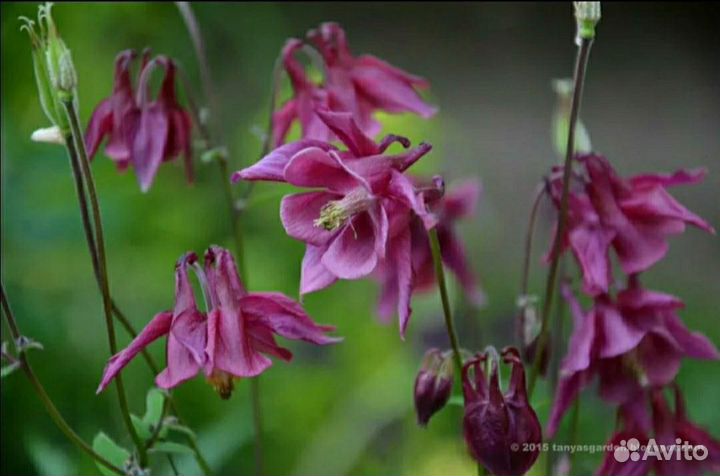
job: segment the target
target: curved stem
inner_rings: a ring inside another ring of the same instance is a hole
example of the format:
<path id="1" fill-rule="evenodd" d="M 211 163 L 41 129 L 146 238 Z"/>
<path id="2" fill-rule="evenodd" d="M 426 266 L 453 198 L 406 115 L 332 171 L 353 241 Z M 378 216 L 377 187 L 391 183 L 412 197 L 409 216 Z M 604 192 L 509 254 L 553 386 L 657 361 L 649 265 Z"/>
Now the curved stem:
<path id="1" fill-rule="evenodd" d="M 578 119 L 587 64 L 592 43 L 592 39 L 582 38 L 579 44 L 575 67 L 573 85 L 573 92 L 569 122 L 569 127 L 563 174 L 563 185 L 558 222 L 551 253 L 552 259 L 547 277 L 540 332 L 538 339 L 537 349 L 530 375 L 528 387 L 528 396 L 531 398 L 539 371 L 543 353 L 548 337 L 548 328 L 549 314 L 552 307 L 552 302 L 556 285 L 559 258 L 568 215 L 569 189 L 572 167 L 572 160 L 574 153 L 576 124 Z"/>
<path id="2" fill-rule="evenodd" d="M 94 451 L 92 447 L 88 444 L 71 428 L 57 408 L 36 375 L 24 351 L 19 353 L 18 357 L 23 371 L 36 391 L 46 410 L 55 424 L 72 443 L 100 464 L 119 475 L 124 475 L 126 471 L 116 466 Z M 19 328 L 12 311 L 5 292 L 3 283 L 0 281 L 0 299 L 4 313 L 14 341 L 17 342 L 21 335 Z"/>
<path id="3" fill-rule="evenodd" d="M 86 151 L 83 134 L 81 129 L 73 101 L 69 100 L 63 103 L 69 120 L 76 151 L 76 157 L 79 161 L 87 189 L 94 225 L 97 260 L 109 346 L 112 355 L 117 354 L 117 347 L 109 288 L 103 229 L 97 194 Z M 147 452 L 131 420 L 127 399 L 121 374 L 118 374 L 115 380 L 115 386 L 121 412 L 125 426 L 138 452 L 139 464 L 143 467 L 147 467 Z"/>

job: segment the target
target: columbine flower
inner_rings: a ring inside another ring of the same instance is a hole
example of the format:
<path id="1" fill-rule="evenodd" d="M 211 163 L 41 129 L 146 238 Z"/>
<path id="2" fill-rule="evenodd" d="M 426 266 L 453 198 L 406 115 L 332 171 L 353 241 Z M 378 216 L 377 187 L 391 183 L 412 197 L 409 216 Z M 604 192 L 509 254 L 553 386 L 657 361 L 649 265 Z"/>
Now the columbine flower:
<path id="1" fill-rule="evenodd" d="M 673 174 L 643 174 L 624 179 L 620 178 L 604 157 L 596 155 L 581 155 L 576 158 L 585 168 L 587 177 L 582 190 L 576 191 L 570 195 L 568 225 L 563 241 L 565 246 L 570 246 L 583 272 L 584 291 L 593 295 L 607 292 L 611 281 L 610 246 L 615 250 L 624 273 L 628 275 L 644 271 L 659 261 L 668 251 L 667 236 L 683 232 L 687 223 L 714 234 L 713 228 L 705 221 L 682 206 L 665 189 L 670 186 L 698 183 L 705 177 L 705 170 L 678 171 Z M 559 205 L 561 182 L 559 177 L 551 181 L 551 194 Z"/>
<path id="2" fill-rule="evenodd" d="M 542 441 L 541 427 L 535 412 L 528 402 L 525 384 L 525 373 L 518 351 L 513 348 L 505 348 L 502 353 L 503 362 L 512 364 L 512 372 L 506 393 L 502 394 L 499 383 L 497 352 L 493 349 L 478 356 L 464 365 L 462 378 L 465 403 L 464 428 L 465 440 L 474 458 L 494 474 L 499 476 L 524 474 L 533 464 L 539 455 L 539 445 Z M 489 358 L 491 367 L 490 376 L 486 376 L 484 368 Z"/>
<path id="3" fill-rule="evenodd" d="M 338 342 L 339 339 L 326 336 L 326 332 L 334 330 L 332 326 L 319 326 L 312 321 L 299 304 L 281 293 L 248 293 L 243 286 L 230 253 L 226 250 L 213 246 L 206 251 L 204 269 L 198 265 L 195 253 L 189 253 L 179 260 L 176 269 L 175 309 L 157 314 L 128 347 L 111 358 L 105 370 L 97 392 L 102 391 L 119 372 L 144 348 L 163 335 L 167 335 L 167 367 L 156 378 L 156 384 L 163 388 L 171 388 L 194 376 L 201 370 L 223 399 L 230 397 L 234 378 L 257 376 L 273 364 L 266 354 L 288 361 L 293 357 L 290 351 L 277 345 L 275 335 L 295 340 L 302 340 L 320 345 Z M 207 314 L 198 310 L 188 276 L 188 268 L 192 268 L 197 274 L 209 307 Z"/>
<path id="4" fill-rule="evenodd" d="M 438 348 L 428 349 L 424 356 L 421 368 L 416 377 L 414 388 L 414 400 L 418 424 L 425 427 L 432 416 L 446 405 L 451 395 L 453 383 L 453 364 L 451 351 L 442 352 Z"/>
<path id="5" fill-rule="evenodd" d="M 568 347 L 568 352 L 561 365 L 561 378 L 548 425 L 548 434 L 554 433 L 564 413 L 583 387 L 587 385 L 595 374 L 599 375 L 601 398 L 617 404 L 627 403 L 637 396 L 646 387 L 667 385 L 676 377 L 682 357 L 702 359 L 720 359 L 720 354 L 713 344 L 702 334 L 689 332 L 677 315 L 677 310 L 684 306 L 681 300 L 673 296 L 643 289 L 636 277 L 632 277 L 627 288 L 619 293 L 615 302 L 607 295 L 596 296 L 593 308 L 587 313 L 583 312 L 579 304 L 567 287 L 563 289 L 564 298 L 570 303 L 574 321 L 574 329 Z"/>
<path id="6" fill-rule="evenodd" d="M 427 104 L 420 98 L 415 89 L 428 87 L 428 82 L 424 79 L 401 70 L 372 55 L 352 56 L 346 40 L 345 33 L 337 23 L 322 23 L 319 28 L 308 33 L 308 38 L 316 47 L 324 59 L 327 76 L 325 87 L 327 91 L 330 108 L 335 111 L 346 111 L 351 113 L 364 132 L 373 137 L 380 131 L 380 124 L 372 117 L 373 111 L 380 110 L 390 113 L 412 112 L 426 118 L 433 116 L 437 109 Z"/>
<path id="7" fill-rule="evenodd" d="M 119 170 L 125 170 L 130 163 L 135 170 L 142 191 L 147 191 L 151 185 L 161 163 L 183 154 L 188 182 L 192 181 L 191 131 L 192 123 L 190 116 L 180 105 L 176 96 L 175 83 L 176 67 L 173 61 L 165 56 L 159 56 L 150 61 L 144 58 L 137 86 L 137 93 L 133 91 L 130 68 L 136 54 L 128 50 L 120 53 L 116 59 L 113 94 L 97 106 L 90 120 L 86 134 L 86 141 L 90 157 L 94 156 L 103 140 L 107 136 L 106 154 L 116 162 Z M 150 100 L 150 76 L 156 67 L 164 68 L 165 75 L 156 100 Z"/>
<path id="8" fill-rule="evenodd" d="M 302 187 L 320 188 L 325 190 L 285 196 L 281 205 L 281 219 L 288 235 L 308 244 L 303 262 L 300 291 L 305 294 L 324 288 L 338 279 L 359 279 L 373 272 L 382 259 L 397 266 L 398 287 L 401 291 L 398 307 L 401 335 L 405 331 L 410 315 L 410 290 L 412 285 L 410 221 L 414 213 L 422 219 L 427 229 L 435 225 L 435 218 L 430 214 L 410 181 L 401 173 L 431 149 L 426 143 L 398 155 L 383 154 L 390 144 L 397 141 L 408 147 L 407 139 L 390 135 L 378 145 L 361 132 L 349 113 L 318 111 L 318 115 L 332 131 L 347 146 L 347 151 L 339 151 L 329 144 L 305 140 L 280 147 L 254 165 L 235 173 L 232 179 L 283 181 Z"/>

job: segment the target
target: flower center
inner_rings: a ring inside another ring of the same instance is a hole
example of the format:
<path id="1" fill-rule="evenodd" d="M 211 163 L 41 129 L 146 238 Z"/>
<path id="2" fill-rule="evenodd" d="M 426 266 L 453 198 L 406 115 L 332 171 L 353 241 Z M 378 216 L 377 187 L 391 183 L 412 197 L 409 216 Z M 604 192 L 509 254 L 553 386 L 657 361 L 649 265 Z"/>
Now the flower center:
<path id="1" fill-rule="evenodd" d="M 234 388 L 233 377 L 227 372 L 220 370 L 214 370 L 207 379 L 208 383 L 212 386 L 223 400 L 229 399 L 232 394 Z"/>
<path id="2" fill-rule="evenodd" d="M 321 208 L 319 218 L 314 220 L 314 226 L 330 231 L 336 230 L 346 223 L 349 218 L 356 214 L 369 209 L 376 199 L 370 195 L 368 191 L 363 188 L 357 188 L 346 194 L 341 200 L 334 200 L 327 203 Z"/>

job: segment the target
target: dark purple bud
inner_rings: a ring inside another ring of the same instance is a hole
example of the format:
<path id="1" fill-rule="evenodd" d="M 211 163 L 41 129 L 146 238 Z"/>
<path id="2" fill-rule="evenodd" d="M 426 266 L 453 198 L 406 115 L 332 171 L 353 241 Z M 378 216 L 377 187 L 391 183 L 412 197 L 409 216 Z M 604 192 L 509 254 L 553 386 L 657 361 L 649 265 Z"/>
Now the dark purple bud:
<path id="1" fill-rule="evenodd" d="M 414 398 L 418 424 L 424 427 L 433 415 L 444 407 L 451 396 L 453 381 L 453 365 L 450 352 L 443 353 L 438 349 L 434 348 L 427 351 L 423 359 L 423 363 L 415 381 L 414 392 Z"/>
<path id="2" fill-rule="evenodd" d="M 465 402 L 464 433 L 466 442 L 473 457 L 495 475 L 522 475 L 532 466 L 539 454 L 539 446 L 542 441 L 542 435 L 540 423 L 527 398 L 525 383 L 525 374 L 518 350 L 514 348 L 507 348 L 502 351 L 502 361 L 513 366 L 507 391 L 502 394 L 499 383 L 497 352 L 492 348 L 464 364 L 462 379 Z M 485 366 L 490 364 L 490 377 L 486 375 Z"/>

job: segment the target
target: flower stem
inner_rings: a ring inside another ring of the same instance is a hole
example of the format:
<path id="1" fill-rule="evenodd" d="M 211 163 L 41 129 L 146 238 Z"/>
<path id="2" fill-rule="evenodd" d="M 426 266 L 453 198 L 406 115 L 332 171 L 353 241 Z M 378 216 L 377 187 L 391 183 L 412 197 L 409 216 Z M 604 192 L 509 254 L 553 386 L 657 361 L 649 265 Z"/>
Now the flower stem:
<path id="1" fill-rule="evenodd" d="M 201 79 L 206 101 L 212 107 L 213 112 L 217 113 L 217 104 L 203 39 L 197 20 L 188 2 L 176 2 L 177 7 L 184 21 L 194 47 L 201 75 Z M 240 220 L 240 210 L 236 204 L 231 187 L 227 156 L 223 154 L 217 161 L 225 198 L 230 218 L 239 270 L 246 286 L 248 286 L 248 277 L 244 255 L 244 247 L 242 231 Z M 262 413 L 260 397 L 259 376 L 250 379 L 250 397 L 252 410 L 255 446 L 254 451 L 256 476 L 262 476 L 263 472 L 262 430 Z M 208 148 L 212 148 L 213 144 L 210 132 L 201 119 L 196 107 L 191 107 L 196 122 Z M 247 200 L 249 189 L 243 198 Z M 274 98 L 271 104 L 274 110 Z M 266 147 L 271 141 L 266 140 Z"/>
<path id="2" fill-rule="evenodd" d="M 574 154 L 576 125 L 578 120 L 586 69 L 593 38 L 581 38 L 578 49 L 573 80 L 573 92 L 569 122 L 567 145 L 563 173 L 563 185 L 558 222 L 551 252 L 552 259 L 546 282 L 545 296 L 541 318 L 541 325 L 535 357 L 529 379 L 528 394 L 530 398 L 533 392 L 548 337 L 548 330 L 549 316 L 555 291 L 560 253 L 568 215 L 569 189 L 572 167 L 572 159 Z"/>
<path id="3" fill-rule="evenodd" d="M 76 152 L 75 159 L 79 161 L 84 181 L 87 186 L 88 196 L 94 225 L 96 250 L 100 284 L 108 338 L 111 355 L 115 355 L 117 351 L 117 346 L 113 320 L 112 305 L 109 288 L 103 229 L 95 185 L 85 147 L 83 134 L 79 122 L 76 109 L 72 99 L 63 102 L 70 125 Z M 147 467 L 147 452 L 131 420 L 127 399 L 121 375 L 119 373 L 114 381 L 121 412 L 125 426 L 138 452 L 139 464 L 143 467 Z"/>
<path id="4" fill-rule="evenodd" d="M 34 372 L 25 352 L 19 352 L 18 358 L 21 364 L 21 368 L 29 380 L 50 416 L 53 421 L 68 439 L 80 449 L 100 464 L 119 475 L 124 475 L 126 471 L 116 466 L 94 451 L 92 447 L 88 444 L 71 428 L 57 408 Z M 2 308 L 12 336 L 14 341 L 17 342 L 21 335 L 17 322 L 12 311 L 5 292 L 4 285 L 0 281 L 0 296 L 2 303 Z"/>
<path id="5" fill-rule="evenodd" d="M 431 249 L 435 273 L 437 280 L 439 292 L 442 304 L 446 327 L 447 332 L 453 352 L 453 357 L 456 373 L 459 379 L 461 377 L 463 364 L 457 335 L 454 326 L 450 302 L 447 290 L 441 254 L 439 241 L 436 228 L 429 231 Z"/>
<path id="6" fill-rule="evenodd" d="M 446 329 L 453 353 L 453 359 L 455 368 L 455 372 L 457 376 L 455 380 L 461 381 L 463 364 L 458 338 L 454 326 L 450 300 L 448 295 L 440 246 L 437 230 L 434 227 L 429 233 L 430 242 L 434 268 L 445 319 Z M 482 464 L 477 463 L 477 475 L 487 475 L 486 470 Z"/>

